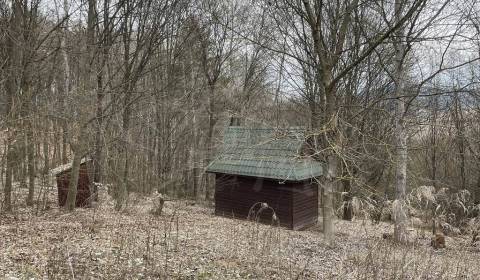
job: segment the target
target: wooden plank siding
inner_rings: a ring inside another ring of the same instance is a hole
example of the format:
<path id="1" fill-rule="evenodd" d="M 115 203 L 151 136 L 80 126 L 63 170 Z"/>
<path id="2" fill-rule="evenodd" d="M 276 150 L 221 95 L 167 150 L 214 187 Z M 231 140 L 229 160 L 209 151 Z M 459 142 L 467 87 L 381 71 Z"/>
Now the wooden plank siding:
<path id="1" fill-rule="evenodd" d="M 275 213 L 279 220 L 281 226 L 291 229 L 299 229 L 304 228 L 316 221 L 318 213 L 318 190 L 316 186 L 307 182 L 289 182 L 279 183 L 278 181 L 259 178 L 239 176 L 223 174 L 216 174 L 215 201 L 215 215 L 240 218 L 246 219 L 250 210 L 256 203 L 264 202 L 274 209 Z M 260 217 L 260 221 L 268 224 L 272 224 L 272 211 L 264 211 Z M 308 209 L 315 203 L 314 209 Z M 303 205 L 295 205 L 296 202 Z M 316 192 L 315 200 L 313 197 Z M 260 206 L 255 207 L 255 209 L 259 208 Z"/>
<path id="2" fill-rule="evenodd" d="M 303 229 L 316 224 L 318 217 L 318 185 L 315 183 L 307 182 L 303 182 L 303 184 L 297 186 L 293 191 L 293 218 L 294 222 L 293 229 L 296 230 Z"/>
<path id="3" fill-rule="evenodd" d="M 77 187 L 77 193 L 76 198 L 75 207 L 86 207 L 90 206 L 91 202 L 90 200 L 91 196 L 90 186 L 91 184 L 89 176 L 89 169 L 86 163 L 82 163 L 80 167 L 78 180 Z M 56 176 L 58 195 L 58 202 L 60 207 L 65 206 L 67 198 L 69 183 L 70 182 L 71 168 L 57 174 Z"/>

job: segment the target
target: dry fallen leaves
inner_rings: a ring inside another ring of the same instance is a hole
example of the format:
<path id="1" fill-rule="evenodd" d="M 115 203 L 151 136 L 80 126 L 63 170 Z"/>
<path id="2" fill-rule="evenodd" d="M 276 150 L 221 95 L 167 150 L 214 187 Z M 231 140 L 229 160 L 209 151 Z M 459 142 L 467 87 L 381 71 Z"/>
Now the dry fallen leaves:
<path id="1" fill-rule="evenodd" d="M 293 231 L 245 221 L 214 216 L 213 209 L 184 201 L 169 201 L 165 203 L 163 214 L 157 217 L 148 213 L 155 201 L 147 197 L 135 197 L 136 203 L 120 213 L 113 210 L 113 202 L 105 192 L 96 208 L 82 209 L 69 213 L 55 207 L 35 215 L 35 211 L 25 207 L 18 208 L 14 214 L 1 214 L 0 219 L 0 274 L 6 279 L 156 279 L 162 278 L 195 279 L 304 279 L 327 278 L 349 279 L 366 278 L 412 278 L 449 279 L 457 277 L 480 279 L 480 268 L 478 264 L 478 249 L 472 247 L 467 237 L 447 238 L 448 249 L 436 251 L 428 246 L 430 236 L 411 230 L 415 242 L 409 245 L 399 246 L 381 238 L 383 232 L 391 231 L 391 225 L 384 223 L 373 225 L 369 221 L 336 222 L 337 234 L 335 246 L 327 246 L 319 226 L 303 231 Z M 49 200 L 55 201 L 53 193 Z"/>

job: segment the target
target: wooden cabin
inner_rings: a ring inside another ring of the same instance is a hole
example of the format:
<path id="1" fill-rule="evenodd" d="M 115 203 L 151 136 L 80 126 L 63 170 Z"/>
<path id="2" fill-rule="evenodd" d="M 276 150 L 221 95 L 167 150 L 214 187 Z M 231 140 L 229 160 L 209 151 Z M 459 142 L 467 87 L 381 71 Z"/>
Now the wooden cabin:
<path id="1" fill-rule="evenodd" d="M 322 175 L 323 169 L 322 164 L 305 154 L 306 149 L 305 134 L 304 129 L 293 129 L 279 130 L 264 128 L 249 128 L 237 126 L 230 126 L 225 130 L 223 146 L 216 157 L 207 168 L 207 172 L 215 174 L 215 215 L 239 218 L 252 218 L 252 211 L 257 211 L 264 208 L 258 217 L 260 221 L 274 224 L 277 220 L 280 225 L 294 230 L 303 229 L 316 224 L 318 217 L 318 184 L 316 180 Z M 276 221 L 272 220 L 274 210 Z M 267 204 L 269 208 L 265 208 Z"/>
<path id="2" fill-rule="evenodd" d="M 87 207 L 91 206 L 91 201 L 93 190 L 92 185 L 93 187 L 93 178 L 91 178 L 93 163 L 91 159 L 82 159 L 80 166 L 78 181 L 77 186 L 77 192 L 75 206 L 78 207 Z M 68 163 L 51 170 L 51 174 L 55 176 L 57 185 L 58 195 L 58 203 L 60 207 L 64 207 L 66 203 L 72 168 L 72 163 Z"/>

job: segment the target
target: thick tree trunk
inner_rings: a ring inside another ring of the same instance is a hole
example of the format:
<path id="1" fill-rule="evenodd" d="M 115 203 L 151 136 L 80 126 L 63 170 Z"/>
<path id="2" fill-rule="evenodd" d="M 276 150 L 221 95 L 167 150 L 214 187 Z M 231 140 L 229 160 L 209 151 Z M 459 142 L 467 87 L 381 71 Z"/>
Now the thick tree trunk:
<path id="1" fill-rule="evenodd" d="M 323 229 L 325 237 L 329 242 L 333 241 L 335 232 L 333 231 L 335 230 L 333 220 L 334 222 L 334 195 L 336 183 L 336 177 L 338 159 L 337 159 L 336 155 L 329 155 L 327 158 L 327 172 L 326 179 L 324 185 L 323 200 Z"/>
<path id="2" fill-rule="evenodd" d="M 396 159 L 395 186 L 394 217 L 395 221 L 394 234 L 395 241 L 404 243 L 407 239 L 406 225 L 407 227 L 407 217 L 405 203 L 407 181 L 407 167 L 408 155 L 407 138 L 404 115 L 405 115 L 405 96 L 404 88 L 405 78 L 404 59 L 406 48 L 402 40 L 404 39 L 404 32 L 403 28 L 399 28 L 395 33 L 395 40 L 394 44 L 395 52 L 395 70 L 394 74 L 395 90 L 395 150 Z M 402 8 L 403 4 L 401 0 L 395 0 L 395 15 L 397 23 L 402 18 Z"/>
<path id="3" fill-rule="evenodd" d="M 315 156 L 316 160 L 324 161 L 326 164 L 325 177 L 323 183 L 321 195 L 322 207 L 323 230 L 325 237 L 328 242 L 333 242 L 334 238 L 334 195 L 336 190 L 336 186 L 338 162 L 338 156 L 334 150 L 335 145 L 333 143 L 336 139 L 336 126 L 335 109 L 336 103 L 335 90 L 332 88 L 325 88 L 321 98 L 323 102 L 317 103 L 313 100 L 310 101 L 311 119 L 311 127 L 313 134 L 311 145 L 312 150 L 316 152 L 324 150 L 321 154 Z M 317 77 L 316 83 L 323 85 L 329 84 L 331 80 L 331 73 L 323 73 L 323 75 Z M 323 107 L 318 108 L 323 105 Z"/>
<path id="4" fill-rule="evenodd" d="M 395 199 L 394 215 L 395 219 L 394 237 L 397 242 L 406 242 L 406 231 L 407 217 L 405 203 L 407 179 L 407 164 L 408 158 L 407 139 L 403 117 L 397 117 L 395 122 L 396 154 Z M 397 100 L 397 113 L 403 114 L 404 111 L 403 100 Z"/>
<path id="5" fill-rule="evenodd" d="M 326 149 L 325 155 L 326 159 L 327 169 L 326 179 L 323 202 L 323 220 L 325 237 L 329 242 L 333 242 L 335 233 L 333 221 L 334 219 L 334 196 L 336 189 L 337 172 L 339 159 L 336 152 L 337 132 L 336 103 L 336 92 L 334 87 L 331 83 L 333 75 L 330 68 L 324 71 L 322 76 L 323 80 L 321 84 L 330 86 L 324 88 L 325 106 L 323 112 L 323 126 L 324 128 L 322 149 Z"/>

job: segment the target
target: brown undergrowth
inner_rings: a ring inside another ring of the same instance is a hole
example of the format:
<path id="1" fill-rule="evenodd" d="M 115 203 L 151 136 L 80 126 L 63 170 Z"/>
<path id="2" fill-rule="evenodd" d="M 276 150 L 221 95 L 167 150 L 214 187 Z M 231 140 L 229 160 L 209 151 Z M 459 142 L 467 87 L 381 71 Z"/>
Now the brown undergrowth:
<path id="1" fill-rule="evenodd" d="M 407 245 L 398 245 L 389 240 L 382 239 L 382 232 L 391 231 L 391 225 L 386 223 L 372 224 L 364 219 L 351 222 L 336 221 L 337 234 L 333 247 L 325 242 L 320 225 L 305 231 L 293 231 L 247 221 L 213 216 L 213 208 L 193 205 L 192 201 L 166 201 L 162 216 L 154 216 L 149 213 L 154 202 L 153 198 L 135 196 L 126 211 L 118 213 L 113 210 L 113 201 L 104 193 L 95 208 L 78 209 L 72 213 L 65 212 L 51 204 L 51 208 L 37 213 L 33 208 L 18 207 L 13 214 L 0 214 L 0 274 L 5 279 L 329 279 L 480 279 L 480 269 L 478 265 L 479 249 L 472 245 L 468 237 L 447 237 L 447 249 L 433 250 L 429 245 L 431 237 L 420 230 L 410 230 L 411 243 Z"/>

